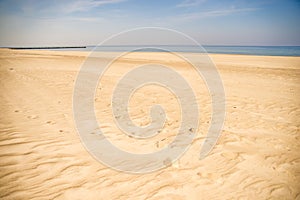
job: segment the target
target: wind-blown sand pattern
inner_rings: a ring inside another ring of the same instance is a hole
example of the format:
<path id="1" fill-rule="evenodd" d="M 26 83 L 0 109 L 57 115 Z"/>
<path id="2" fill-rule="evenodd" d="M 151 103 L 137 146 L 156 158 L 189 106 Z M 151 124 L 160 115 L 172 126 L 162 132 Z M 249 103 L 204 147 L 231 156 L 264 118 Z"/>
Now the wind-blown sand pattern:
<path id="1" fill-rule="evenodd" d="M 199 160 L 199 152 L 210 123 L 210 97 L 204 83 L 189 66 L 165 53 L 135 53 L 115 63 L 100 83 L 95 97 L 96 111 L 103 131 L 112 142 L 123 149 L 137 153 L 143 153 L 156 151 L 168 144 L 176 134 L 180 121 L 180 111 L 175 96 L 163 88 L 156 86 L 147 86 L 138 90 L 133 96 L 130 102 L 130 112 L 132 120 L 138 125 L 145 125 L 150 122 L 149 107 L 155 103 L 163 105 L 168 117 L 163 131 L 149 140 L 136 140 L 121 133 L 113 122 L 110 100 L 111 91 L 119 77 L 135 63 L 154 60 L 169 64 L 178 70 L 189 82 L 197 95 L 201 116 L 196 138 L 189 149 L 179 161 L 164 169 L 153 173 L 137 175 L 124 173 L 113 170 L 95 160 L 85 149 L 81 143 L 73 120 L 72 105 L 72 96 L 77 73 L 87 54 L 79 52 L 29 51 L 4 50 L 0 51 L 0 75 L 1 87 L 0 100 L 1 104 L 0 127 L 0 166 L 0 199 L 7 199 L 218 199 L 300 199 L 300 101 L 300 57 L 281 57 L 226 55 L 211 55 L 222 77 L 226 94 L 226 117 L 222 133 L 216 146 L 205 159 Z M 102 53 L 103 58 L 111 57 L 111 53 Z"/>

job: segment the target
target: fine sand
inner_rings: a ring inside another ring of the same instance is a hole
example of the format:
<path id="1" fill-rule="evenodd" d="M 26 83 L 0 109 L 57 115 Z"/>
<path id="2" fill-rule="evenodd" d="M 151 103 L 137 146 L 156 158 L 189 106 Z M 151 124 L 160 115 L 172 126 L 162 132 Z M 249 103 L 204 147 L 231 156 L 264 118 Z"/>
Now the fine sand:
<path id="1" fill-rule="evenodd" d="M 300 199 L 300 57 L 255 56 L 231 55 L 209 55 L 218 69 L 223 82 L 226 96 L 226 118 L 218 143 L 206 158 L 199 160 L 199 153 L 211 121 L 211 98 L 204 82 L 189 65 L 167 53 L 133 53 L 122 58 L 112 65 L 101 80 L 96 91 L 95 100 L 96 115 L 102 130 L 111 141 L 120 148 L 133 153 L 147 153 L 157 151 L 169 144 L 177 133 L 180 122 L 180 108 L 174 94 L 157 85 L 149 85 L 138 89 L 129 102 L 130 117 L 137 126 L 144 126 L 151 122 L 149 108 L 154 104 L 160 104 L 165 110 L 167 117 L 163 130 L 152 138 L 142 140 L 129 137 L 118 129 L 112 116 L 110 97 L 113 89 L 121 75 L 131 69 L 133 65 L 153 62 L 166 64 L 172 67 L 188 80 L 196 95 L 200 111 L 199 129 L 194 131 L 196 136 L 190 148 L 178 161 L 159 171 L 145 174 L 131 174 L 116 171 L 98 162 L 84 148 L 77 133 L 73 117 L 72 102 L 73 92 L 77 73 L 88 54 L 84 52 L 66 52 L 1 49 L 0 54 L 0 129 L 1 133 L 0 138 L 0 199 L 7 199 Z M 112 58 L 113 53 L 97 53 L 102 57 L 97 60 Z M 195 53 L 190 57 L 198 57 Z"/>

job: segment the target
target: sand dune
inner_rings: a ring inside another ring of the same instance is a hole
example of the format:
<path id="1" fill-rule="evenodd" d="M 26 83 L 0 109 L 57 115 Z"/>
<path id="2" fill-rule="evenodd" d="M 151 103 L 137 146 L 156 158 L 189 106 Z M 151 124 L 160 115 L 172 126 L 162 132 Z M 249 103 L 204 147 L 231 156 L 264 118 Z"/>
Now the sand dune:
<path id="1" fill-rule="evenodd" d="M 72 103 L 72 96 L 77 73 L 88 54 L 83 52 L 26 51 L 1 49 L 0 54 L 0 111 L 0 158 L 0 199 L 7 199 L 300 199 L 300 130 L 300 57 L 282 57 L 227 55 L 210 55 L 217 67 L 223 80 L 226 96 L 226 117 L 221 137 L 212 152 L 203 160 L 198 160 L 200 149 L 211 121 L 211 109 L 209 93 L 202 79 L 198 77 L 191 68 L 175 58 L 165 53 L 134 53 L 115 63 L 108 71 L 99 84 L 95 99 L 96 114 L 101 123 L 101 129 L 105 130 L 108 138 L 117 146 L 131 152 L 145 153 L 155 151 L 164 147 L 174 138 L 180 122 L 180 110 L 173 94 L 157 86 L 146 86 L 138 90 L 132 97 L 129 108 L 132 120 L 136 125 L 143 126 L 150 122 L 149 107 L 156 102 L 164 107 L 168 117 L 163 132 L 148 140 L 139 140 L 126 136 L 118 129 L 113 120 L 110 101 L 111 92 L 119 77 L 131 68 L 132 64 L 153 61 L 169 64 L 187 78 L 196 94 L 198 103 L 201 107 L 201 115 L 196 137 L 190 148 L 181 159 L 165 169 L 151 173 L 138 175 L 119 172 L 109 168 L 95 160 L 85 149 L 80 141 L 73 118 Z M 103 59 L 111 58 L 114 53 L 99 53 Z"/>

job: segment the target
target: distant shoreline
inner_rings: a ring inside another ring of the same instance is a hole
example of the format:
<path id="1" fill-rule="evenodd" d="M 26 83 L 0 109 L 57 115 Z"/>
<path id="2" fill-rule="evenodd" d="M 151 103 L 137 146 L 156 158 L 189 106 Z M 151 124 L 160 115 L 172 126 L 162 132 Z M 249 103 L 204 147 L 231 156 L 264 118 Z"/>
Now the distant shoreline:
<path id="1" fill-rule="evenodd" d="M 76 48 L 88 48 L 85 46 L 66 46 L 60 47 L 62 46 L 58 46 L 54 47 L 8 47 L 8 49 L 20 50 L 35 49 L 68 49 L 73 48 L 71 49 Z"/>
<path id="2" fill-rule="evenodd" d="M 128 52 L 132 51 L 139 52 L 176 52 L 197 53 L 220 54 L 246 55 L 267 56 L 300 56 L 300 46 L 204 46 L 206 45 L 200 46 L 166 45 L 140 46 L 142 45 L 126 45 L 94 46 L 90 46 L 67 46 L 33 47 L 0 47 L 15 50 L 46 50 L 69 51 L 73 51 L 96 52 Z"/>

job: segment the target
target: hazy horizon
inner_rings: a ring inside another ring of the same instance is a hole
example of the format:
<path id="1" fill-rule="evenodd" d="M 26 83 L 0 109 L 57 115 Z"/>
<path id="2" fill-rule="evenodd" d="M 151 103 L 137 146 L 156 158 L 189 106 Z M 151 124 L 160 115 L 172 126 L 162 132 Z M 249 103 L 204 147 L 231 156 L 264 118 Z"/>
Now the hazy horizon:
<path id="1" fill-rule="evenodd" d="M 0 46 L 0 48 L 41 48 L 45 48 L 49 47 L 51 48 L 58 47 L 73 48 L 71 47 L 78 48 L 95 47 L 99 46 L 97 44 L 85 45 L 78 45 L 74 44 L 76 45 L 65 45 L 57 46 L 53 45 L 47 46 L 43 45 L 39 46 Z M 300 45 L 242 45 L 244 44 L 236 45 L 232 45 L 228 44 L 224 45 L 212 44 L 201 44 L 201 46 L 208 47 L 208 46 L 215 47 L 257 47 L 300 47 Z M 151 44 L 145 44 L 133 45 L 128 44 L 124 45 L 100 45 L 103 47 L 120 47 L 125 46 L 123 47 L 130 46 L 140 46 L 142 47 L 161 46 L 198 46 L 196 45 L 175 44 L 169 45 Z"/>

